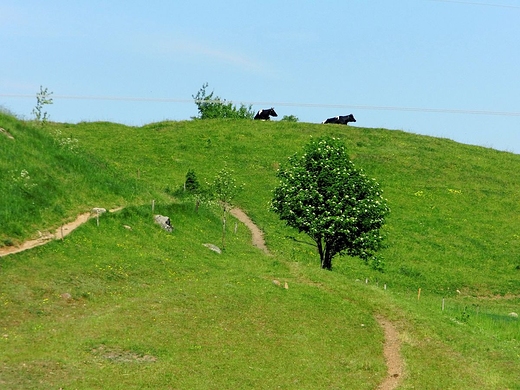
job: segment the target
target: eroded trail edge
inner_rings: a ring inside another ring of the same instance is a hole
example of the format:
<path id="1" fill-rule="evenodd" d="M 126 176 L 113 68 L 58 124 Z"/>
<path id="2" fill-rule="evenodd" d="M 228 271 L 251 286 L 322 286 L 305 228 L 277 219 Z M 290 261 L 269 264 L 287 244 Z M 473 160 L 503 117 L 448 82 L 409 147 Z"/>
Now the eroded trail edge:
<path id="1" fill-rule="evenodd" d="M 404 363 L 401 356 L 400 351 L 401 343 L 398 332 L 395 327 L 390 321 L 383 317 L 377 315 L 376 319 L 380 326 L 383 328 L 385 337 L 383 352 L 387 365 L 387 376 L 377 389 L 380 390 L 393 390 L 399 385 L 403 372 Z"/>

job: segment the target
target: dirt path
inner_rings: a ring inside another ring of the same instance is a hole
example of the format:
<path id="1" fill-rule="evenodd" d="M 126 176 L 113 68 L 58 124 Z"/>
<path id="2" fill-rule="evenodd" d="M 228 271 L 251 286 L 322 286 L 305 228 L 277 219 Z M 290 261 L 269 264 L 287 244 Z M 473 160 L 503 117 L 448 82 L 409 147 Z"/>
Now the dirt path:
<path id="1" fill-rule="evenodd" d="M 40 233 L 40 237 L 37 239 L 27 241 L 18 246 L 9 246 L 0 248 L 0 257 L 20 252 L 39 246 L 43 245 L 50 241 L 57 239 L 61 239 L 71 233 L 71 232 L 94 216 L 95 214 L 89 212 L 79 215 L 76 220 L 57 228 L 54 234 L 50 233 Z M 269 251 L 264 242 L 263 233 L 241 209 L 234 208 L 229 212 L 248 227 L 252 234 L 252 244 L 262 250 L 269 255 Z M 120 208 L 109 211 L 114 212 L 120 210 Z"/>
<path id="2" fill-rule="evenodd" d="M 26 241 L 18 246 L 9 246 L 0 248 L 0 257 L 20 252 L 39 246 L 43 245 L 50 241 L 54 240 L 61 239 L 69 234 L 78 227 L 82 224 L 86 222 L 92 215 L 90 212 L 79 215 L 75 220 L 60 227 L 53 233 L 40 233 L 40 237 L 37 239 Z"/>
<path id="3" fill-rule="evenodd" d="M 57 228 L 54 233 L 45 232 L 44 234 L 40 232 L 40 237 L 37 239 L 26 241 L 18 246 L 14 246 L 0 247 L 0 257 L 24 251 L 39 246 L 43 245 L 53 240 L 62 239 L 91 218 L 97 216 L 96 207 L 90 212 L 80 214 L 75 220 Z M 119 207 L 109 210 L 109 212 L 115 212 L 121 210 L 123 207 Z"/>
<path id="4" fill-rule="evenodd" d="M 399 334 L 393 324 L 383 317 L 376 317 L 376 319 L 384 331 L 385 336 L 385 340 L 383 353 L 388 366 L 387 376 L 377 389 L 380 390 L 392 390 L 397 387 L 402 377 L 404 364 L 400 354 L 400 346 L 401 344 Z"/>
<path id="5" fill-rule="evenodd" d="M 384 331 L 385 338 L 384 349 L 384 356 L 387 363 L 388 371 L 387 376 L 377 389 L 379 390 L 394 390 L 398 385 L 403 373 L 403 362 L 400 353 L 400 341 L 398 332 L 392 323 L 383 317 L 376 317 L 376 319 Z M 82 224 L 88 221 L 94 214 L 89 212 L 79 215 L 75 220 L 56 229 L 55 233 L 42 234 L 40 238 L 33 240 L 27 241 L 16 247 L 6 247 L 0 248 L 0 257 L 30 249 L 44 244 L 52 240 L 62 239 Z M 252 244 L 262 250 L 267 254 L 270 253 L 266 245 L 263 237 L 263 233 L 241 209 L 234 208 L 229 212 L 250 229 L 252 236 Z M 118 211 L 119 209 L 110 210 L 111 212 Z"/>
<path id="6" fill-rule="evenodd" d="M 376 317 L 377 321 L 384 331 L 385 341 L 383 351 L 387 366 L 387 375 L 383 382 L 379 385 L 378 390 L 392 390 L 396 389 L 400 382 L 402 377 L 404 364 L 400 352 L 401 343 L 398 332 L 392 323 L 383 317 Z M 233 215 L 240 221 L 244 223 L 250 230 L 252 234 L 253 245 L 263 250 L 265 253 L 269 254 L 269 251 L 265 244 L 263 237 L 263 233 L 242 210 L 235 208 L 229 212 Z"/>
<path id="7" fill-rule="evenodd" d="M 263 237 L 263 233 L 245 213 L 241 209 L 237 208 L 230 209 L 230 213 L 243 223 L 248 227 L 252 234 L 252 244 L 262 250 L 267 254 L 270 253 L 266 245 Z"/>

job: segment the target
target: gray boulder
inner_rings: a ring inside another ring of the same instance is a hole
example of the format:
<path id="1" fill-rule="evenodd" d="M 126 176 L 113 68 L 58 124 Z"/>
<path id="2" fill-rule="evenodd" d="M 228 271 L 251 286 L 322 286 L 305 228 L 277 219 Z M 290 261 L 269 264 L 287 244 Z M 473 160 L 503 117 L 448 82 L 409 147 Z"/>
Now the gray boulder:
<path id="1" fill-rule="evenodd" d="M 169 217 L 160 215 L 154 215 L 154 221 L 158 224 L 165 230 L 169 232 L 171 232 L 173 231 L 173 227 L 171 226 L 171 222 Z"/>

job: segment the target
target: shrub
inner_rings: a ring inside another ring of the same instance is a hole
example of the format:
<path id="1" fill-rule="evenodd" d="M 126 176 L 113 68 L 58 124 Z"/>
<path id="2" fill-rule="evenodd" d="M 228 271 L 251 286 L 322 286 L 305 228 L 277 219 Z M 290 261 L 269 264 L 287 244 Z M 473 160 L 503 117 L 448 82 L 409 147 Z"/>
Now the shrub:
<path id="1" fill-rule="evenodd" d="M 299 120 L 296 116 L 292 115 L 287 116 L 286 114 L 281 120 L 281 121 L 294 122 L 298 122 Z"/>
<path id="2" fill-rule="evenodd" d="M 192 119 L 214 119 L 218 118 L 237 119 L 253 119 L 255 114 L 251 105 L 248 107 L 242 104 L 238 108 L 230 102 L 226 102 L 226 100 L 214 95 L 214 91 L 207 95 L 206 89 L 207 89 L 209 83 L 205 83 L 197 93 L 196 95 L 192 96 L 195 100 L 198 109 L 199 115 Z"/>

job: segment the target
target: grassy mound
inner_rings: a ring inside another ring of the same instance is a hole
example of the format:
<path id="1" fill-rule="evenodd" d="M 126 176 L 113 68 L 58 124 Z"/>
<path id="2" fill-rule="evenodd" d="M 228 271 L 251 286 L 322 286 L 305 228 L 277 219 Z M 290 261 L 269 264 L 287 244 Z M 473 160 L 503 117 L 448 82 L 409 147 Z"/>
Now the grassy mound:
<path id="1" fill-rule="evenodd" d="M 383 334 L 373 314 L 389 317 L 400 331 L 406 367 L 402 388 L 516 388 L 520 332 L 519 320 L 509 315 L 520 305 L 520 228 L 518 196 L 520 192 L 520 156 L 397 131 L 299 123 L 216 120 L 156 123 L 137 128 L 108 123 L 50 124 L 43 128 L 0 113 L 0 126 L 12 133 L 14 140 L 0 135 L 1 180 L 0 238 L 15 243 L 94 207 L 127 206 L 121 211 L 100 216 L 99 227 L 93 219 L 62 241 L 0 259 L 0 385 L 10 388 L 201 388 L 376 388 L 387 373 L 382 353 Z M 389 245 L 382 253 L 388 263 L 384 273 L 372 271 L 356 258 L 337 258 L 332 272 L 320 271 L 318 256 L 309 239 L 284 226 L 269 209 L 276 169 L 289 155 L 300 150 L 310 137 L 327 134 L 344 140 L 354 163 L 380 182 L 392 211 L 385 229 Z M 202 245 L 208 243 L 219 244 L 222 226 L 216 209 L 174 199 L 171 194 L 182 185 L 187 169 L 193 169 L 201 182 L 210 181 L 224 165 L 233 170 L 238 181 L 246 186 L 236 202 L 264 232 L 271 257 L 251 245 L 249 231 L 241 224 L 228 223 L 226 250 L 220 256 Z M 153 212 L 170 216 L 175 231 L 166 233 L 153 223 Z M 282 281 L 282 287 L 273 284 L 273 279 Z"/>

